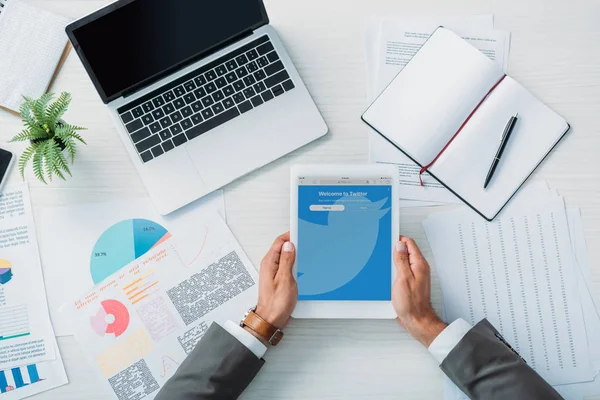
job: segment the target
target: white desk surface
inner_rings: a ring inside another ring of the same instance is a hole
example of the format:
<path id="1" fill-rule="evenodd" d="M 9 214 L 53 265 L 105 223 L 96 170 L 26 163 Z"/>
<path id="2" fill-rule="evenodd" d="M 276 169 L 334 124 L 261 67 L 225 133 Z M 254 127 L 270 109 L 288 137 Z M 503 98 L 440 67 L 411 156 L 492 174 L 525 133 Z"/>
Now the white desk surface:
<path id="1" fill-rule="evenodd" d="M 364 163 L 368 161 L 368 142 L 365 128 L 359 117 L 365 108 L 364 30 L 369 17 L 386 15 L 495 13 L 496 28 L 513 31 L 509 72 L 573 125 L 573 129 L 533 177 L 545 179 L 565 197 L 568 204 L 581 207 L 596 295 L 600 294 L 600 45 L 600 3 L 595 0 L 423 0 L 414 2 L 393 0 L 265 0 L 272 24 L 277 29 L 330 128 L 328 136 L 230 185 L 225 188 L 228 224 L 256 267 L 275 237 L 288 229 L 289 205 L 289 166 L 295 163 L 333 162 Z M 266 365 L 244 395 L 243 399 L 439 399 L 443 397 L 442 374 L 434 360 L 393 321 L 304 321 L 292 321 L 281 345 L 266 354 Z M 34 208 L 147 196 L 145 190 L 101 102 L 76 55 L 72 52 L 52 90 L 56 92 L 66 90 L 73 94 L 73 103 L 66 116 L 67 121 L 90 128 L 84 135 L 90 146 L 80 148 L 72 179 L 45 186 L 37 182 L 28 173 Z M 107 398 L 107 394 L 72 337 L 63 337 L 59 341 L 70 382 L 67 386 L 39 395 L 37 399 L 92 400 Z M 29 0 L 35 4 L 75 18 L 82 16 L 108 3 L 104 0 Z M 401 210 L 402 233 L 414 237 L 434 267 L 431 254 L 420 221 L 435 208 Z M 20 151 L 20 147 L 5 144 L 20 129 L 20 119 L 0 111 L 0 146 Z M 439 311 L 441 298 L 438 281 L 433 277 L 433 303 Z M 9 182 L 19 182 L 15 168 Z"/>

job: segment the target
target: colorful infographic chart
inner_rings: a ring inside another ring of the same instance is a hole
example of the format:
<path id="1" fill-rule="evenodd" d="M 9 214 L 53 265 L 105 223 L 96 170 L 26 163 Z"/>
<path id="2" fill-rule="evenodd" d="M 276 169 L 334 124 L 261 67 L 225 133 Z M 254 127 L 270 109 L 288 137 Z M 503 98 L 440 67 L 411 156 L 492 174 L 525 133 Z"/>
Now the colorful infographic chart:
<path id="1" fill-rule="evenodd" d="M 92 328 L 100 337 L 108 334 L 112 334 L 116 337 L 118 337 L 126 331 L 130 321 L 130 315 L 125 305 L 116 300 L 105 300 L 101 302 L 101 307 L 95 316 L 91 317 L 91 324 Z"/>
<path id="2" fill-rule="evenodd" d="M 12 278 L 13 274 L 12 273 L 12 265 L 9 261 L 4 259 L 0 259 L 0 285 L 8 283 Z"/>
<path id="3" fill-rule="evenodd" d="M 4 393 L 9 392 L 44 380 L 39 376 L 37 366 L 34 364 L 23 367 L 15 368 L 8 370 L 4 370 L 0 371 L 0 393 Z"/>
<path id="4" fill-rule="evenodd" d="M 157 223 L 146 219 L 130 219 L 121 221 L 113 225 L 109 228 L 100 236 L 95 245 L 92 252 L 90 266 L 92 280 L 96 284 L 101 282 L 106 278 L 128 264 L 146 253 L 153 247 L 168 239 L 171 235 L 164 227 Z"/>

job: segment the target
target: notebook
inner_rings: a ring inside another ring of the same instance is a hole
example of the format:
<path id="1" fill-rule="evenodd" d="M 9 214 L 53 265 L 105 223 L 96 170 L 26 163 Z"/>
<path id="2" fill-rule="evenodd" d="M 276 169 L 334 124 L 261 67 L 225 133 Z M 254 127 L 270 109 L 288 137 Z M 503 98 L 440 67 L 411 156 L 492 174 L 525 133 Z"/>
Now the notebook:
<path id="1" fill-rule="evenodd" d="M 442 184 L 489 222 L 495 217 L 571 127 L 565 120 L 537 99 L 519 83 L 505 74 L 500 66 L 450 30 L 440 26 L 431 37 L 361 117 L 365 122 Z M 504 129 L 511 116 L 518 114 L 519 118 L 490 185 L 484 190 L 484 181 L 500 144 Z"/>
<path id="2" fill-rule="evenodd" d="M 23 101 L 23 96 L 37 98 L 47 91 L 56 73 L 66 58 L 69 48 L 65 28 L 70 19 L 36 7 L 21 0 L 0 0 L 0 35 L 0 100 L 0 107 L 12 112 L 16 112 Z"/>

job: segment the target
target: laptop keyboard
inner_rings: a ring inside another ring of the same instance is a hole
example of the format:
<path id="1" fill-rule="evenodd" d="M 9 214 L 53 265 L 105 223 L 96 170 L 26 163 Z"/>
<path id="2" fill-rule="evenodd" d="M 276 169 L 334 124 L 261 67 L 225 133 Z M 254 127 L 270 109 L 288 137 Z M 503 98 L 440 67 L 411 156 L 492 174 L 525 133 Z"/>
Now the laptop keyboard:
<path id="1" fill-rule="evenodd" d="M 117 110 L 143 162 L 148 162 L 193 139 L 295 88 L 295 86 L 267 35 L 254 41 L 124 106 Z"/>

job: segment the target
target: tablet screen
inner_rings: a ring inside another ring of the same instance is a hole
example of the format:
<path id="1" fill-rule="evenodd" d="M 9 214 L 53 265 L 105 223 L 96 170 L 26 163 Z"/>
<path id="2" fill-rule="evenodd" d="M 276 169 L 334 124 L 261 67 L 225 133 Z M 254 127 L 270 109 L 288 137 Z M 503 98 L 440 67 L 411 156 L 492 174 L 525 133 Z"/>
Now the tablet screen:
<path id="1" fill-rule="evenodd" d="M 392 181 L 391 177 L 379 177 L 354 179 L 348 178 L 299 177 L 298 188 L 298 199 L 297 278 L 299 293 L 299 300 L 320 300 L 387 301 L 391 300 L 392 270 L 391 260 L 392 236 Z"/>

